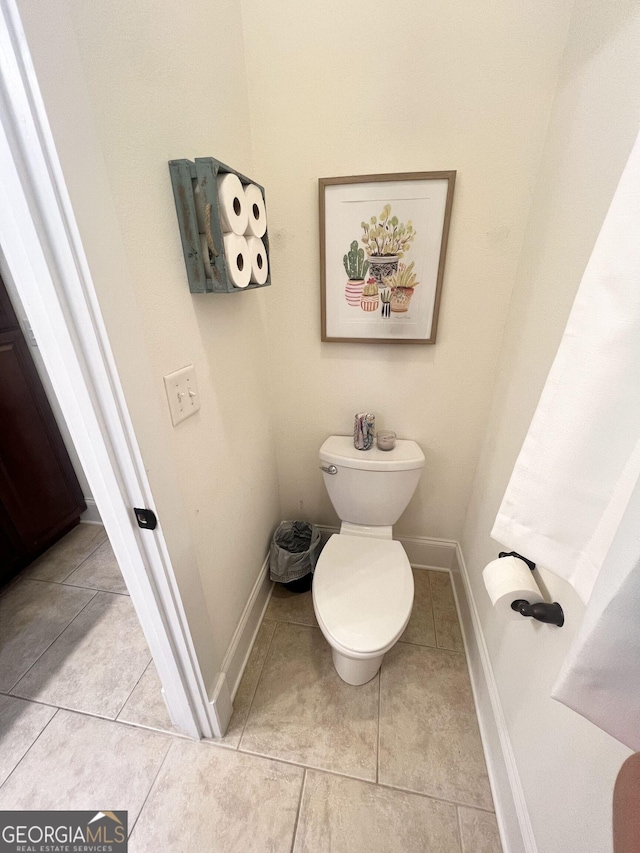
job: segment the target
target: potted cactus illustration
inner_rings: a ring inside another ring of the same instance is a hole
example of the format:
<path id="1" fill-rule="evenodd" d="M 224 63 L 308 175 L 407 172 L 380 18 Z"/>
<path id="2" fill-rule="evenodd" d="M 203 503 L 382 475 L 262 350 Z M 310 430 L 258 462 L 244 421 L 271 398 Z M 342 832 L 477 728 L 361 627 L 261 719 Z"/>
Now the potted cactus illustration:
<path id="1" fill-rule="evenodd" d="M 363 311 L 368 312 L 376 311 L 379 305 L 380 300 L 378 286 L 373 278 L 369 278 L 366 285 L 364 287 L 361 299 L 361 307 Z"/>
<path id="2" fill-rule="evenodd" d="M 349 305 L 355 307 L 360 305 L 364 287 L 364 280 L 369 268 L 369 261 L 365 260 L 365 253 L 363 249 L 358 247 L 358 242 L 355 240 L 351 243 L 349 252 L 343 256 L 343 262 L 348 278 L 347 284 L 345 290 L 345 297 Z"/>
<path id="3" fill-rule="evenodd" d="M 396 216 L 391 216 L 391 205 L 386 203 L 379 218 L 373 215 L 368 223 L 363 221 L 361 225 L 363 230 L 362 242 L 367 252 L 370 262 L 371 274 L 378 285 L 382 286 L 385 278 L 398 271 L 398 263 L 410 246 L 415 237 L 415 233 L 411 220 L 406 223 L 401 223 Z"/>
<path id="4" fill-rule="evenodd" d="M 384 284 L 391 289 L 390 298 L 390 311 L 394 313 L 403 313 L 407 312 L 415 288 L 419 283 L 413 270 L 414 262 L 407 266 L 401 263 L 397 271 L 384 279 Z"/>

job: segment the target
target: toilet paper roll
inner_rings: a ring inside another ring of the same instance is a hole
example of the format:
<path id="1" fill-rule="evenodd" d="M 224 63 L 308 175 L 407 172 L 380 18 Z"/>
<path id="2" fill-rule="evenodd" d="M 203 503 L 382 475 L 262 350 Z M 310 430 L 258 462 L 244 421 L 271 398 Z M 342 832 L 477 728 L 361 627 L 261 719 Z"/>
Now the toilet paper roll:
<path id="1" fill-rule="evenodd" d="M 220 220 L 223 232 L 232 232 L 238 235 L 244 235 L 248 226 L 248 211 L 243 186 L 236 174 L 230 173 L 218 175 L 217 179 L 218 197 Z"/>
<path id="2" fill-rule="evenodd" d="M 268 262 L 266 250 L 263 242 L 260 238 L 253 236 L 248 236 L 247 240 L 251 261 L 251 281 L 261 285 L 266 282 L 268 275 Z"/>
<path id="3" fill-rule="evenodd" d="M 250 184 L 245 187 L 245 198 L 248 215 L 248 223 L 247 234 L 260 238 L 264 236 L 267 227 L 266 214 L 266 209 L 263 196 L 261 190 L 254 184 Z"/>
<path id="4" fill-rule="evenodd" d="M 197 179 L 193 179 L 192 181 L 195 206 L 199 233 L 204 234 L 206 230 L 206 203 L 202 189 Z"/>
<path id="5" fill-rule="evenodd" d="M 515 557 L 510 556 L 497 559 L 489 563 L 483 571 L 483 579 L 489 596 L 496 611 L 508 619 L 522 620 L 522 616 L 518 612 L 511 609 L 511 604 L 514 600 L 523 599 L 531 603 L 540 602 L 544 600 L 531 571 L 523 561 Z"/>
<path id="6" fill-rule="evenodd" d="M 226 233 L 223 237 L 227 271 L 228 277 L 234 285 L 239 288 L 243 288 L 247 287 L 251 279 L 251 258 L 246 238 L 232 233 Z"/>

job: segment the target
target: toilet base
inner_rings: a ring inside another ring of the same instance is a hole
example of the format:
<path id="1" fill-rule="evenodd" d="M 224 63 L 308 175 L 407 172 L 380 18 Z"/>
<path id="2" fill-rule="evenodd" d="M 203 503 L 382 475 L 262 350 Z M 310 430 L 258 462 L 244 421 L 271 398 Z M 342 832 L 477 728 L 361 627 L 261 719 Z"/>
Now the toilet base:
<path id="1" fill-rule="evenodd" d="M 347 683 L 355 686 L 364 684 L 374 678 L 380 668 L 384 654 L 372 658 L 364 659 L 356 659 L 347 657 L 332 647 L 332 653 L 334 665 L 337 672 L 341 679 Z"/>

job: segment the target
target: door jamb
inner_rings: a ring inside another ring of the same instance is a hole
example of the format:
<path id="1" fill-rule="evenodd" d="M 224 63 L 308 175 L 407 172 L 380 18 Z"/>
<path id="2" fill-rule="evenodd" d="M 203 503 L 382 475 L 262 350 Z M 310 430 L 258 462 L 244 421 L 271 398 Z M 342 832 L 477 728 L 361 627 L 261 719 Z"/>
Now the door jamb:
<path id="1" fill-rule="evenodd" d="M 219 719 L 215 703 L 209 701 L 160 522 L 154 531 L 138 529 L 132 507 L 156 508 L 131 422 L 47 117 L 15 0 L 0 0 L 0 174 L 0 244 L 39 347 L 118 561 L 161 680 L 171 719 L 178 728 L 194 738 L 221 736 L 228 721 Z"/>

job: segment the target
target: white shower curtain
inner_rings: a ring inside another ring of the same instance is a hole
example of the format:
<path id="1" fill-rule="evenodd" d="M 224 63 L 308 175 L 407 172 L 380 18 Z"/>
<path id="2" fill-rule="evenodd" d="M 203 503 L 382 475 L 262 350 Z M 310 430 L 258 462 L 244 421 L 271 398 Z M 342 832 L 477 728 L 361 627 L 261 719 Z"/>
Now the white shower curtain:
<path id="1" fill-rule="evenodd" d="M 555 360 L 496 518 L 492 538 L 568 580 L 587 605 L 586 616 L 552 694 L 633 748 L 640 749 L 640 499 L 637 494 L 640 469 L 640 136 L 624 171 L 586 269 Z"/>
<path id="2" fill-rule="evenodd" d="M 580 629 L 552 691 L 552 696 L 578 712 L 634 750 L 640 752 L 640 549 L 638 545 L 640 534 L 640 484 L 636 484 L 628 506 L 597 580 Z"/>

